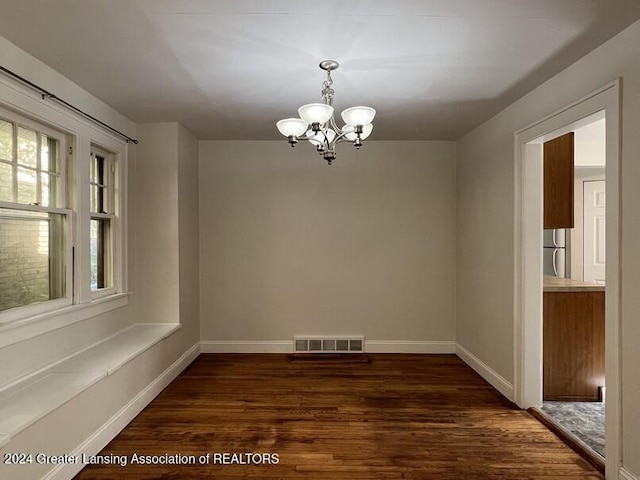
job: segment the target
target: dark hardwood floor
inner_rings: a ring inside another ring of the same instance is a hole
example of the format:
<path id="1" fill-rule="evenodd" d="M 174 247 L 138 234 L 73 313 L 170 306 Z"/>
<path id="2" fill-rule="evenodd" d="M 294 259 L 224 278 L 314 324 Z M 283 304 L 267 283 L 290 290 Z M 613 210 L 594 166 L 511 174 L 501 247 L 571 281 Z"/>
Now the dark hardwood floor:
<path id="1" fill-rule="evenodd" d="M 278 355 L 209 355 L 201 356 L 187 369 L 109 444 L 101 454 L 126 456 L 127 467 L 110 465 L 88 466 L 77 476 L 76 480 L 107 479 L 212 479 L 219 480 L 248 478 L 265 479 L 456 479 L 603 479 L 602 475 L 529 414 L 516 408 L 454 355 L 374 355 L 333 358 Z M 246 461 L 245 453 L 278 454 L 278 464 L 241 465 L 131 465 L 132 455 L 191 455 L 196 456 L 225 452 L 243 454 L 235 460 Z"/>

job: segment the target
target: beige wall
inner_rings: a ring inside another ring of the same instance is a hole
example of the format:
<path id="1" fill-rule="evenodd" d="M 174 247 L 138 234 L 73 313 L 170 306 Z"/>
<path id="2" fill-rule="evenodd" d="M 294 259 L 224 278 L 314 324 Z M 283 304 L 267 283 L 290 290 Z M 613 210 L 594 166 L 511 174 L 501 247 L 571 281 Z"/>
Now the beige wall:
<path id="1" fill-rule="evenodd" d="M 175 335 L 177 352 L 183 351 L 195 344 L 199 339 L 198 297 L 199 265 L 198 201 L 198 142 L 190 132 L 177 123 L 141 124 L 138 129 L 138 144 L 135 174 L 131 179 L 136 200 L 135 219 L 132 223 L 135 231 L 135 245 L 133 255 L 136 272 L 136 317 L 140 322 L 153 323 L 182 323 L 182 330 Z"/>
<path id="2" fill-rule="evenodd" d="M 507 379 L 513 382 L 514 233 L 514 132 L 544 117 L 617 78 L 622 76 L 622 172 L 621 176 L 622 214 L 622 367 L 623 463 L 629 471 L 640 474 L 640 388 L 640 375 L 637 367 L 640 363 L 640 322 L 637 315 L 640 310 L 640 250 L 637 246 L 637 239 L 640 234 L 640 218 L 637 214 L 637 207 L 640 203 L 640 164 L 638 157 L 640 146 L 640 22 L 635 24 L 471 132 L 458 142 L 457 215 L 457 316 L 456 333 L 458 342 Z"/>
<path id="3" fill-rule="evenodd" d="M 199 158 L 198 143 L 194 136 L 187 129 L 180 125 L 178 129 L 178 180 L 179 202 L 178 210 L 179 216 L 179 267 L 180 297 L 179 301 L 180 311 L 180 322 L 188 333 L 189 343 L 185 347 L 192 345 L 199 340 L 200 333 L 199 328 L 199 203 L 198 186 Z"/>
<path id="4" fill-rule="evenodd" d="M 284 140 L 271 142 L 245 141 L 200 142 L 201 340 L 291 340 L 295 334 L 363 334 L 368 339 L 430 341 L 454 340 L 454 295 L 455 151 L 453 142 L 367 142 L 360 152 L 348 145 L 341 145 L 335 163 L 329 167 L 307 144 L 291 149 Z"/>
<path id="5" fill-rule="evenodd" d="M 178 162 L 178 125 L 173 123 L 139 125 L 138 132 L 137 160 L 135 167 L 135 175 L 130 176 L 136 187 L 135 245 L 133 254 L 136 260 L 137 296 L 137 318 L 145 318 L 150 322 L 177 322 L 179 318 L 179 269 Z"/>

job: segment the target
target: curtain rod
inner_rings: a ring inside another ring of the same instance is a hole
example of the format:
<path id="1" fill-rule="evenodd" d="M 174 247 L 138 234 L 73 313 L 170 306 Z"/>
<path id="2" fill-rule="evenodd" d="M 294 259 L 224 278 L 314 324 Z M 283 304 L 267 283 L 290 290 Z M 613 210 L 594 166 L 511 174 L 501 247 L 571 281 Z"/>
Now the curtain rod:
<path id="1" fill-rule="evenodd" d="M 36 90 L 41 94 L 43 100 L 48 98 L 56 101 L 84 117 L 87 118 L 123 138 L 128 142 L 131 142 L 135 144 L 139 143 L 137 139 L 132 138 L 89 114 L 71 104 L 52 93 L 32 82 L 12 71 L 0 65 L 0 70 L 5 73 L 14 78 Z"/>

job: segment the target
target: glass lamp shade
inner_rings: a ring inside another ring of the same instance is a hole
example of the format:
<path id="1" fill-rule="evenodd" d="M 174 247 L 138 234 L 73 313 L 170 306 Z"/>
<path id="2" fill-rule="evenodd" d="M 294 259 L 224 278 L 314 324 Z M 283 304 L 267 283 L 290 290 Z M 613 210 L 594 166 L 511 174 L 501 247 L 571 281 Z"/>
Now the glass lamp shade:
<path id="1" fill-rule="evenodd" d="M 283 119 L 277 122 L 276 125 L 280 133 L 286 137 L 293 136 L 297 137 L 303 135 L 308 128 L 308 124 L 303 120 L 299 118 L 286 118 L 288 119 Z"/>
<path id="2" fill-rule="evenodd" d="M 309 125 L 315 123 L 324 124 L 332 117 L 334 110 L 332 106 L 320 103 L 315 103 L 311 104 L 302 105 L 298 110 L 300 117 Z"/>
<path id="3" fill-rule="evenodd" d="M 348 140 L 352 141 L 356 140 L 358 134 L 354 133 L 355 127 L 349 125 L 345 125 L 342 129 L 343 132 L 347 134 L 345 136 Z M 363 124 L 363 130 L 360 136 L 361 140 L 366 139 L 371 133 L 373 129 L 373 124 Z"/>
<path id="4" fill-rule="evenodd" d="M 307 138 L 310 142 L 312 144 L 317 147 L 324 144 L 325 137 L 322 132 L 313 132 L 313 130 L 308 130 L 306 134 Z M 331 129 L 327 129 L 325 133 L 327 137 L 328 142 L 331 143 L 335 139 L 336 135 L 335 131 Z"/>
<path id="5" fill-rule="evenodd" d="M 371 124 L 375 116 L 376 112 L 374 108 L 363 106 L 357 106 L 346 109 L 342 111 L 341 115 L 343 119 L 346 124 L 351 126 Z"/>

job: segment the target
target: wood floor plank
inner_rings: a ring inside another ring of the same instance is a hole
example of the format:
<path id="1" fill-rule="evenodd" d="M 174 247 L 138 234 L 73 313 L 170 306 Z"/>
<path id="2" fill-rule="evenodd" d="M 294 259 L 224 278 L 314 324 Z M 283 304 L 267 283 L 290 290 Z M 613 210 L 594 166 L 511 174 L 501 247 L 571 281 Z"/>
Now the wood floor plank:
<path id="1" fill-rule="evenodd" d="M 247 453 L 278 454 L 278 464 L 134 465 L 88 465 L 75 480 L 131 479 L 136 480 L 208 479 L 227 480 L 246 478 L 275 479 L 486 479 L 603 479 L 602 475 L 531 416 L 510 403 L 454 355 L 366 355 L 366 361 L 317 357 L 298 360 L 287 355 L 261 354 L 207 354 L 199 357 L 104 449 L 101 455 L 125 455 L 129 461 L 132 455 L 200 455 L 216 453 Z"/>

